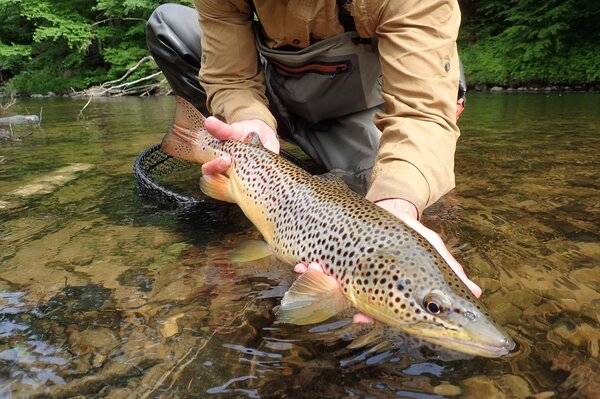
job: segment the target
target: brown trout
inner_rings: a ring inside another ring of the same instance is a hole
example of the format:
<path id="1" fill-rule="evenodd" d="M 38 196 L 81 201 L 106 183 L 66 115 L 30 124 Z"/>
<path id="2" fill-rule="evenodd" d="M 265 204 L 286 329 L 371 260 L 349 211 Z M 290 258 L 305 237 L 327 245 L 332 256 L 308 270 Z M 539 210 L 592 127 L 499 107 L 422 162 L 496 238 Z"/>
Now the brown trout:
<path id="1" fill-rule="evenodd" d="M 215 199 L 236 203 L 262 234 L 271 254 L 290 264 L 317 262 L 323 266 L 323 271 L 309 269 L 296 280 L 284 296 L 276 314 L 280 321 L 296 324 L 310 324 L 323 321 L 353 306 L 361 312 L 402 332 L 412 334 L 437 345 L 464 353 L 488 357 L 498 357 L 506 354 L 516 346 L 507 333 L 492 321 L 481 302 L 473 295 L 433 246 L 419 234 L 393 215 L 350 190 L 340 179 L 333 176 L 314 176 L 263 147 L 255 134 L 250 142 L 218 141 L 204 129 L 204 117 L 188 102 L 178 97 L 174 124 L 162 142 L 163 150 L 172 155 L 192 162 L 205 163 L 223 154 L 228 154 L 233 162 L 225 175 L 208 175 L 201 178 L 200 187 L 205 194 Z"/>

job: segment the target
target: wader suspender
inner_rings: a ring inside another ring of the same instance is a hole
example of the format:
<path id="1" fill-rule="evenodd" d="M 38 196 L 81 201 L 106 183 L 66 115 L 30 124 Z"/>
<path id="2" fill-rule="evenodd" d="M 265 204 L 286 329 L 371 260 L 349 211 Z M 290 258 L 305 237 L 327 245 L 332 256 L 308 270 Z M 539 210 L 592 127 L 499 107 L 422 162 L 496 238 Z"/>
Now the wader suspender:
<path id="1" fill-rule="evenodd" d="M 339 11 L 338 18 L 344 29 L 347 32 L 356 30 L 355 23 L 353 18 L 348 11 L 346 7 L 352 3 L 352 0 L 337 0 Z"/>
<path id="2" fill-rule="evenodd" d="M 356 31 L 355 20 L 349 12 L 347 7 L 351 5 L 353 0 L 337 0 L 339 10 L 338 19 L 340 23 L 344 28 L 345 32 Z M 366 38 L 357 37 L 351 40 L 356 44 L 360 43 L 365 44 L 371 43 L 371 38 Z"/>

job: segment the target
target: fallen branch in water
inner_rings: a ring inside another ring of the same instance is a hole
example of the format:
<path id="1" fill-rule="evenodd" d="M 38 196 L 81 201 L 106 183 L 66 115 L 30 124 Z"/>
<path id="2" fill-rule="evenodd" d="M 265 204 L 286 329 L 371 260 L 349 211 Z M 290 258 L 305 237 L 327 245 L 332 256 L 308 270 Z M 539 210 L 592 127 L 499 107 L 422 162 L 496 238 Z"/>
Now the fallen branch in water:
<path id="1" fill-rule="evenodd" d="M 105 82 L 98 86 L 95 86 L 80 92 L 74 92 L 71 96 L 76 97 L 113 96 L 135 95 L 137 94 L 141 96 L 147 95 L 151 92 L 159 89 L 165 84 L 166 79 L 157 79 L 162 73 L 161 71 L 155 72 L 151 74 L 129 82 L 123 82 L 135 72 L 140 66 L 149 61 L 153 60 L 151 56 L 146 56 L 141 59 L 133 66 L 127 70 L 125 74 L 118 79 Z M 147 81 L 153 81 L 150 83 Z"/>
<path id="2" fill-rule="evenodd" d="M 4 113 L 6 111 L 16 103 L 16 99 L 12 98 L 8 103 L 4 104 L 0 104 L 0 114 Z"/>
<path id="3" fill-rule="evenodd" d="M 140 97 L 147 96 L 149 96 L 152 90 L 155 90 L 157 86 L 159 88 L 167 82 L 166 78 L 163 78 L 162 80 L 157 83 L 159 84 L 154 85 L 150 85 L 147 90 L 140 94 Z M 172 89 L 170 89 L 164 94 L 166 95 L 170 95 L 172 91 Z"/>
<path id="4" fill-rule="evenodd" d="M 111 84 L 117 83 L 125 79 L 141 66 L 144 63 L 153 59 L 152 58 L 151 56 L 146 56 L 141 59 L 122 76 L 121 78 L 103 83 L 99 86 L 104 87 L 110 87 Z"/>
<path id="5" fill-rule="evenodd" d="M 77 116 L 77 120 L 85 119 L 83 112 L 91 102 L 93 97 L 89 97 L 88 101 L 87 102 L 79 112 Z"/>
<path id="6" fill-rule="evenodd" d="M 109 91 L 120 91 L 122 87 L 124 91 L 131 87 L 143 81 L 149 80 L 162 74 L 160 71 L 155 73 L 148 76 L 146 76 L 131 82 L 128 82 L 108 88 Z M 115 94 L 119 94 L 121 93 L 117 93 Z M 154 84 L 151 85 L 154 86 Z"/>

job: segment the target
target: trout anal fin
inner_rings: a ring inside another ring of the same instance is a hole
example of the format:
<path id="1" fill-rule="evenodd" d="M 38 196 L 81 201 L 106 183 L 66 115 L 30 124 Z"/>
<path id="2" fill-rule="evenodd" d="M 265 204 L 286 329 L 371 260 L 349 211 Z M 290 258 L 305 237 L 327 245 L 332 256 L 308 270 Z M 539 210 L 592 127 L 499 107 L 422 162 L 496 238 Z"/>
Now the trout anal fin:
<path id="1" fill-rule="evenodd" d="M 326 320 L 335 315 L 345 310 L 350 306 L 350 302 L 345 298 L 336 280 L 332 277 L 325 274 L 324 272 L 313 269 L 309 269 L 299 277 L 285 294 L 280 305 L 276 311 L 279 321 L 293 324 L 302 325 L 317 323 Z"/>

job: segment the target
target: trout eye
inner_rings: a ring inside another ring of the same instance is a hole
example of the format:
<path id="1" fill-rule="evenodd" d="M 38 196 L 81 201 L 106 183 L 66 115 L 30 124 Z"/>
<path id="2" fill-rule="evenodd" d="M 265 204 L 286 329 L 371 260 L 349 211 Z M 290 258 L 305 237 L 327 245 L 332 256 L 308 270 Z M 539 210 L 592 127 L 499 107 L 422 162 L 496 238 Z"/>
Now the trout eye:
<path id="1" fill-rule="evenodd" d="M 423 306 L 427 312 L 433 315 L 438 315 L 452 309 L 452 305 L 450 299 L 444 293 L 439 290 L 432 290 L 423 300 Z"/>
<path id="2" fill-rule="evenodd" d="M 442 306 L 438 303 L 432 300 L 426 300 L 424 306 L 425 304 L 425 309 L 430 313 L 434 315 L 436 315 L 440 314 L 443 310 L 442 311 Z"/>

